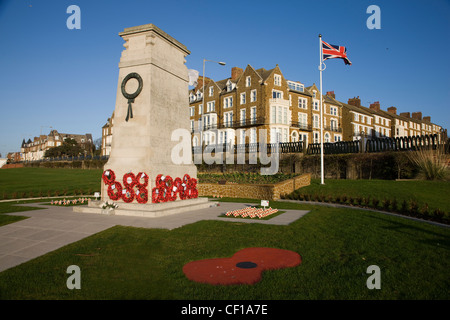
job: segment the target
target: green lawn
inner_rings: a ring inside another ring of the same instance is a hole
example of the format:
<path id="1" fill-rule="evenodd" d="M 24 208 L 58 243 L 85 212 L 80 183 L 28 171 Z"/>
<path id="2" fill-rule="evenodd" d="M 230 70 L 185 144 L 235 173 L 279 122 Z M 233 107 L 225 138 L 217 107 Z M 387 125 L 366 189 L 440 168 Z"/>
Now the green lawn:
<path id="1" fill-rule="evenodd" d="M 295 191 L 293 196 L 303 195 L 307 194 L 312 196 L 317 195 L 331 196 L 344 195 L 355 198 L 360 197 L 366 197 L 377 198 L 380 202 L 386 199 L 396 199 L 399 205 L 404 200 L 409 201 L 413 200 L 417 201 L 420 207 L 427 203 L 430 208 L 434 209 L 438 208 L 446 212 L 450 212 L 450 203 L 449 199 L 450 191 L 450 182 L 446 181 L 429 181 L 423 180 L 406 181 L 384 180 L 353 180 L 325 179 L 325 184 L 321 185 L 319 179 L 312 179 L 310 186 L 304 187 Z"/>
<path id="2" fill-rule="evenodd" d="M 212 299 L 216 300 L 303 299 L 450 299 L 450 278 L 447 273 L 450 262 L 450 228 L 379 213 L 345 208 L 334 208 L 305 204 L 270 201 L 270 206 L 279 209 L 298 209 L 312 211 L 289 226 L 277 226 L 225 221 L 203 221 L 172 230 L 115 227 L 0 273 L 0 299 Z M 297 251 L 302 257 L 302 264 L 297 267 L 265 272 L 262 281 L 252 286 L 214 286 L 192 282 L 185 277 L 182 271 L 183 264 L 200 259 L 229 257 L 239 250 L 251 246 L 271 247 Z M 399 199 L 414 199 L 448 210 L 449 184 L 433 181 L 417 181 L 405 182 L 366 180 L 327 180 L 323 187 L 314 179 L 311 186 L 299 190 L 303 192 L 337 194 L 345 193 L 349 196 L 395 197 Z M 67 188 L 67 193 L 90 188 L 94 191 L 100 186 L 101 170 L 23 168 L 0 170 L 0 194 L 25 193 L 51 190 L 61 192 Z M 81 290 L 70 290 L 66 288 L 67 268 L 71 265 L 78 265 L 81 270 Z M 367 269 L 371 265 L 378 265 L 381 271 L 381 290 L 370 290 L 366 287 Z M 0 225 L 23 218 L 6 216 L 2 213 L 32 210 L 13 206 L 17 201 L 0 203 Z M 258 200 L 224 198 L 219 201 L 240 201 L 257 204 Z"/>
<path id="3" fill-rule="evenodd" d="M 281 209 L 308 209 L 310 213 L 288 226 L 279 226 L 218 221 L 203 221 L 172 230 L 134 228 L 117 226 L 8 270 L 0 273 L 0 299 L 205 299 L 209 300 L 308 299 L 450 299 L 450 280 L 447 272 L 450 261 L 450 229 L 412 220 L 366 211 L 278 202 L 271 202 L 272 206 Z M 270 247 L 292 250 L 302 255 L 302 264 L 297 267 L 264 272 L 262 281 L 254 285 L 226 286 L 214 286 L 192 282 L 185 277 L 182 271 L 183 264 L 200 259 L 229 257 L 239 250 L 251 246 Z M 70 290 L 65 286 L 68 275 L 65 271 L 69 265 L 78 265 L 81 270 L 81 290 Z M 381 290 L 370 290 L 365 286 L 369 275 L 365 272 L 370 265 L 378 265 L 381 271 Z"/>
<path id="4" fill-rule="evenodd" d="M 91 170 L 75 169 L 32 168 L 17 168 L 13 169 L 8 169 L 0 170 L 0 199 L 10 199 L 55 196 L 69 195 L 92 194 L 96 191 L 100 191 L 100 186 L 102 170 L 96 169 Z"/>

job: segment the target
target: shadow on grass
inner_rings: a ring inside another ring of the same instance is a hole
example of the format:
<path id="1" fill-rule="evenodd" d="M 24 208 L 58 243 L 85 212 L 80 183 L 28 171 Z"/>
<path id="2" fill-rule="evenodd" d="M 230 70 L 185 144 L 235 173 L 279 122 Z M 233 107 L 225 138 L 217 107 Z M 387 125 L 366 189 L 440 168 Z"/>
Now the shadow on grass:
<path id="1" fill-rule="evenodd" d="M 411 220 L 403 222 L 399 219 L 389 219 L 388 217 L 384 217 L 380 215 L 368 215 L 369 218 L 378 220 L 386 222 L 387 226 L 382 226 L 381 228 L 392 231 L 395 231 L 409 236 L 416 241 L 427 244 L 433 247 L 435 247 L 437 243 L 441 247 L 448 249 L 450 249 L 450 237 L 444 235 L 444 232 L 448 231 L 450 228 L 446 226 L 442 226 L 443 233 L 432 231 L 426 227 L 431 225 L 425 221 L 423 222 L 423 227 L 419 227 L 419 224 L 415 223 L 409 223 L 416 220 Z M 438 239 L 429 240 L 423 237 L 417 237 L 417 233 L 425 234 L 431 237 L 435 237 Z M 420 238 L 420 241 L 417 239 Z"/>

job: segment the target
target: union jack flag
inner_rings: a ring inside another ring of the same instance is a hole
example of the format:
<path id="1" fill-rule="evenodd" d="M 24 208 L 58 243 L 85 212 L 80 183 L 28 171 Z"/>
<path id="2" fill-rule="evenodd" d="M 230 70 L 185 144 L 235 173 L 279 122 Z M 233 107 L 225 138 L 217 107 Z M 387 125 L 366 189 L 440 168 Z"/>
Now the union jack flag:
<path id="1" fill-rule="evenodd" d="M 323 59 L 324 61 L 328 59 L 336 58 L 340 58 L 343 59 L 346 65 L 350 65 L 352 64 L 348 58 L 347 57 L 347 52 L 346 47 L 342 46 L 332 45 L 322 41 L 322 49 Z"/>

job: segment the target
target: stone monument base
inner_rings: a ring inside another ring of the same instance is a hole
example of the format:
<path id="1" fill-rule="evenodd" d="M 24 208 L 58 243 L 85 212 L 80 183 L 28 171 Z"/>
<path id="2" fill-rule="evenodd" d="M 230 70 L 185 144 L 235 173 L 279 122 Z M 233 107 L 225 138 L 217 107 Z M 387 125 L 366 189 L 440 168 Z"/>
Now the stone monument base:
<path id="1" fill-rule="evenodd" d="M 100 208 L 103 201 L 93 200 L 89 200 L 88 206 L 77 206 L 73 207 L 74 212 L 91 213 L 116 215 L 150 217 L 159 217 L 190 211 L 208 208 L 215 205 L 215 202 L 211 202 L 206 198 L 196 198 L 194 199 L 190 199 L 160 203 L 149 203 L 145 204 L 131 203 L 118 203 L 118 208 L 110 210 Z"/>

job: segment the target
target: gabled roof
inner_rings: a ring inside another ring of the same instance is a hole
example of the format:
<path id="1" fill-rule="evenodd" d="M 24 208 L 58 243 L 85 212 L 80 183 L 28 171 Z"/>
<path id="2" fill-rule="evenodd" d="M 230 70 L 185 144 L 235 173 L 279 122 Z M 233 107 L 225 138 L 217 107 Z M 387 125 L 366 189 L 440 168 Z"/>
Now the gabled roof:
<path id="1" fill-rule="evenodd" d="M 274 68 L 269 70 L 263 69 L 265 68 L 262 68 L 255 70 L 260 76 L 264 83 L 266 81 L 273 72 L 276 69 Z"/>
<path id="2" fill-rule="evenodd" d="M 364 110 L 368 108 L 365 108 L 356 106 L 348 104 L 349 103 L 340 102 L 342 106 L 352 111 L 365 114 L 371 116 L 373 114 L 367 110 Z"/>

